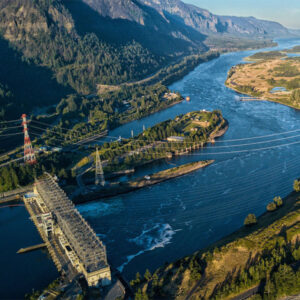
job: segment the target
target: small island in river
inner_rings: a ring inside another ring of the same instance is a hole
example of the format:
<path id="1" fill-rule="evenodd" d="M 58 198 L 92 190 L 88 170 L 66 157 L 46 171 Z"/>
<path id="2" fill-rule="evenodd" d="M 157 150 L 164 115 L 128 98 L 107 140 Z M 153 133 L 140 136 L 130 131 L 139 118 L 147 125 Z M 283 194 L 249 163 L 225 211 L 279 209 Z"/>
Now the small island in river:
<path id="1" fill-rule="evenodd" d="M 78 203 L 94 200 L 101 198 L 105 198 L 115 196 L 121 194 L 128 193 L 135 190 L 150 186 L 178 177 L 182 176 L 206 167 L 213 163 L 215 160 L 206 160 L 204 161 L 200 161 L 188 163 L 180 166 L 168 169 L 130 181 L 124 182 L 116 182 L 108 185 L 98 190 L 89 192 L 82 197 L 75 198 L 73 202 Z"/>
<path id="2" fill-rule="evenodd" d="M 295 54 L 298 48 L 296 47 L 292 49 L 281 51 L 260 52 L 244 59 L 247 61 L 251 61 L 252 63 L 236 65 L 230 69 L 226 82 L 226 86 L 242 94 L 249 96 L 250 97 L 241 97 L 241 100 L 266 100 L 286 105 L 300 110 L 300 57 L 287 56 L 290 54 Z"/>

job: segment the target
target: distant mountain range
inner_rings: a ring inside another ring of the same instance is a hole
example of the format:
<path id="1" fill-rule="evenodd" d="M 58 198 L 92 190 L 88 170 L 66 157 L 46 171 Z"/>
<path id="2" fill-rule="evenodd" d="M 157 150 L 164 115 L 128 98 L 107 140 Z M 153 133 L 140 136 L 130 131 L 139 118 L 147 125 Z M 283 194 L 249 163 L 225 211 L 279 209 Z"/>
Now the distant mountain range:
<path id="1" fill-rule="evenodd" d="M 140 43 L 145 47 L 158 54 L 179 55 L 184 52 L 196 49 L 201 51 L 206 50 L 205 41 L 207 36 L 214 35 L 224 36 L 225 35 L 236 37 L 252 39 L 267 39 L 277 37 L 287 37 L 295 34 L 277 22 L 259 20 L 253 17 L 241 17 L 219 16 L 213 14 L 208 11 L 183 2 L 179 0 L 76 0 L 64 0 L 63 3 L 69 10 L 83 31 L 88 32 L 92 31 L 98 33 L 98 36 L 115 43 L 124 42 L 128 40 L 133 39 Z M 90 7 L 94 12 L 89 11 Z"/>
<path id="2" fill-rule="evenodd" d="M 244 37 L 258 38 L 256 37 L 265 38 L 282 37 L 291 34 L 287 28 L 276 22 L 259 20 L 253 17 L 242 17 L 220 16 L 215 15 L 206 10 L 190 4 L 187 4 L 179 0 L 139 0 L 144 3 L 144 4 L 154 8 L 162 14 L 172 16 L 185 25 L 193 28 L 203 34 L 229 34 Z"/>

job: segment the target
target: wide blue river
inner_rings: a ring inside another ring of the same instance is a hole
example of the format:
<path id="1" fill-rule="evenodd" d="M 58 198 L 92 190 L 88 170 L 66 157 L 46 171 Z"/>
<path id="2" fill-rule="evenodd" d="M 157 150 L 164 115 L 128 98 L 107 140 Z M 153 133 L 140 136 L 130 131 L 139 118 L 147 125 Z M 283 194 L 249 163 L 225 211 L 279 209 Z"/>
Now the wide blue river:
<path id="1" fill-rule="evenodd" d="M 300 112 L 282 105 L 263 101 L 257 102 L 240 102 L 237 94 L 224 86 L 228 71 L 232 66 L 243 62 L 243 58 L 256 51 L 247 51 L 227 54 L 217 59 L 199 66 L 182 80 L 172 85 L 170 89 L 191 97 L 191 102 L 184 102 L 143 119 L 123 126 L 111 132 L 111 136 L 130 136 L 132 130 L 136 134 L 142 131 L 144 125 L 148 127 L 183 113 L 203 109 L 209 110 L 220 109 L 230 125 L 228 131 L 215 145 L 183 157 L 150 165 L 146 169 L 138 170 L 135 176 L 147 174 L 189 162 L 204 159 L 215 159 L 215 163 L 207 168 L 182 177 L 131 193 L 102 201 L 97 201 L 77 207 L 107 246 L 108 257 L 111 264 L 123 271 L 125 277 L 130 280 L 136 272 L 144 273 L 146 268 L 153 270 L 165 263 L 189 254 L 212 243 L 242 226 L 245 216 L 249 213 L 262 214 L 265 210 L 266 204 L 272 200 L 274 196 L 285 196 L 292 190 L 293 180 L 300 176 Z M 40 251 L 19 256 L 15 252 L 22 247 L 38 243 L 40 239 L 24 208 L 0 208 L 1 271 L 0 276 L 0 298 L 11 299 L 22 298 L 25 292 L 30 292 L 32 288 L 39 289 L 58 276 L 54 265 L 44 252 Z M 300 40 L 279 40 L 279 50 L 300 44 Z"/>

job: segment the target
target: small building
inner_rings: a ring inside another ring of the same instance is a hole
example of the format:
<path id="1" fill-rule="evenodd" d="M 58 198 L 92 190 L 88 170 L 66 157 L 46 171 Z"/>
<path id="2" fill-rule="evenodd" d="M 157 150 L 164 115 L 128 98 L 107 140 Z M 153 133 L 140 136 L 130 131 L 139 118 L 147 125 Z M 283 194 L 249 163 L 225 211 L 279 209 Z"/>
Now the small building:
<path id="1" fill-rule="evenodd" d="M 167 141 L 172 142 L 183 142 L 184 141 L 184 137 L 178 136 L 171 136 L 167 138 Z"/>
<path id="2" fill-rule="evenodd" d="M 61 152 L 62 150 L 62 148 L 60 147 L 53 147 L 52 150 L 54 152 Z"/>
<path id="3" fill-rule="evenodd" d="M 41 146 L 39 149 L 40 152 L 47 152 L 48 151 L 48 147 L 46 146 Z"/>

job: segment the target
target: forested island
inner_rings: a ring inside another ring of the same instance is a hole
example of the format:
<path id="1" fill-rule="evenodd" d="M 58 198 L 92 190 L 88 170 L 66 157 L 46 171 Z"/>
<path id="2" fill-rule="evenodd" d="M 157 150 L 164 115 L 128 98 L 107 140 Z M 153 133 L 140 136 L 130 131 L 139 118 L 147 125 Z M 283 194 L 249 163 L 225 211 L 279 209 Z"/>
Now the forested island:
<path id="1" fill-rule="evenodd" d="M 299 57 L 289 57 L 286 53 L 294 53 L 297 51 L 297 47 L 292 49 L 281 51 L 259 52 L 245 59 L 248 61 L 252 61 L 254 63 L 244 64 L 240 64 L 231 68 L 231 69 L 228 73 L 228 77 L 225 84 L 230 88 L 242 94 L 248 95 L 250 100 L 266 100 L 280 103 L 300 110 L 300 61 Z M 242 100 L 248 100 L 248 98 L 242 98 Z"/>
<path id="2" fill-rule="evenodd" d="M 147 129 L 142 133 L 133 138 L 127 139 L 110 143 L 104 143 L 99 149 L 101 159 L 105 161 L 104 168 L 105 172 L 113 172 L 127 169 L 145 164 L 159 159 L 168 158 L 178 155 L 183 155 L 205 146 L 206 143 L 213 141 L 215 137 L 223 135 L 226 131 L 228 127 L 228 123 L 223 117 L 220 111 L 215 111 L 211 112 L 205 111 L 197 111 L 178 116 L 172 120 L 167 120 Z M 76 165 L 81 168 L 91 160 L 86 157 Z M 90 156 L 94 157 L 96 152 L 92 152 Z"/>

